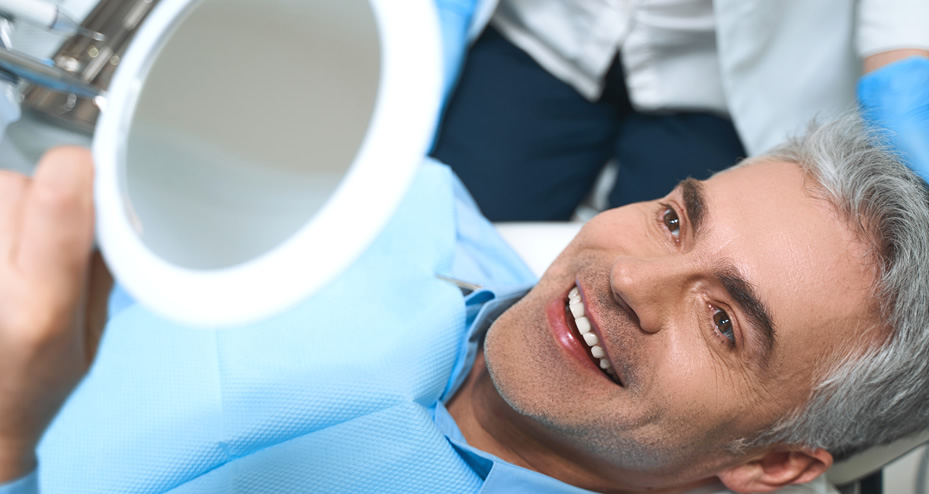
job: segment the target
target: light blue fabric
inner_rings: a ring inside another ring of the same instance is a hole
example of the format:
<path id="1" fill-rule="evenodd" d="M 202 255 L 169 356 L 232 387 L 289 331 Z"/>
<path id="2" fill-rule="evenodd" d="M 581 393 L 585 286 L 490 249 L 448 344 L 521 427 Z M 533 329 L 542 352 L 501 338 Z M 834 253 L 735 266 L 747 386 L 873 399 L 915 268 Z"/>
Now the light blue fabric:
<path id="1" fill-rule="evenodd" d="M 905 160 L 906 164 L 925 180 L 929 182 L 929 58 L 915 56 L 890 64 L 863 76 L 858 84 L 858 96 L 864 118 L 879 128 L 887 130 L 889 139 Z"/>
<path id="2" fill-rule="evenodd" d="M 446 100 L 454 84 L 457 80 L 468 44 L 468 35 L 474 13 L 480 0 L 435 0 L 439 18 L 443 47 L 443 67 L 444 71 L 443 84 L 443 101 Z"/>
<path id="3" fill-rule="evenodd" d="M 485 478 L 504 485 L 549 486 L 543 492 L 579 492 L 572 487 L 468 449 L 439 399 L 450 396 L 470 368 L 484 329 L 535 281 L 485 219 L 474 213 L 470 200 L 446 168 L 429 163 L 421 169 L 411 191 L 384 232 L 358 262 L 330 286 L 289 313 L 260 324 L 216 331 L 184 328 L 158 318 L 117 293 L 111 303 L 114 311 L 95 365 L 50 428 L 39 448 L 39 480 L 43 492 L 476 492 L 488 492 Z M 463 298 L 458 288 L 433 276 L 438 272 L 490 286 L 521 288 L 484 289 Z M 15 492 L 9 484 L 0 493 Z"/>
<path id="4" fill-rule="evenodd" d="M 0 485 L 0 493 L 5 494 L 32 494 L 38 492 L 38 476 L 36 472 L 33 472 L 28 475 L 12 482 Z"/>

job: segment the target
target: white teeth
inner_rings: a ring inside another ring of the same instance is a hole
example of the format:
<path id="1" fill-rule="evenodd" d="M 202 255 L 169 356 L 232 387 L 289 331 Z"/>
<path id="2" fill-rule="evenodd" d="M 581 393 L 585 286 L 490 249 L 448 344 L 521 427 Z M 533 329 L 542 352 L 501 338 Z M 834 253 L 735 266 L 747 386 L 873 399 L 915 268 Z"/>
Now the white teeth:
<path id="1" fill-rule="evenodd" d="M 599 360 L 599 366 L 603 371 L 611 376 L 615 379 L 616 375 L 611 363 L 604 357 L 606 356 L 604 348 L 599 345 L 599 339 L 592 329 L 591 323 L 585 315 L 585 311 L 579 290 L 576 286 L 569 292 L 568 303 L 568 307 L 574 318 L 576 326 L 578 330 L 589 349 L 590 353 L 595 360 Z"/>
<path id="2" fill-rule="evenodd" d="M 591 325 L 589 321 L 586 317 L 581 316 L 574 319 L 579 331 L 582 335 L 587 334 L 591 332 Z"/>
<path id="3" fill-rule="evenodd" d="M 599 341 L 596 335 L 592 332 L 587 332 L 582 335 L 587 345 L 593 347 L 593 346 L 598 344 L 600 342 Z"/>

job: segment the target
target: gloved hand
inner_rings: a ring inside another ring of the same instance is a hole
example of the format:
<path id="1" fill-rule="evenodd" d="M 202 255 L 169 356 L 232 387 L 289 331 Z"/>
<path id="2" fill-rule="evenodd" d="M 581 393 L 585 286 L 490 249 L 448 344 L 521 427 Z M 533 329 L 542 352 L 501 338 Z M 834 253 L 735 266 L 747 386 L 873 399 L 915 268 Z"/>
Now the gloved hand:
<path id="1" fill-rule="evenodd" d="M 890 141 L 902 155 L 908 166 L 929 183 L 929 58 L 914 56 L 887 65 L 865 75 L 860 80 L 858 86 L 858 97 L 863 116 L 867 122 L 890 131 Z"/>

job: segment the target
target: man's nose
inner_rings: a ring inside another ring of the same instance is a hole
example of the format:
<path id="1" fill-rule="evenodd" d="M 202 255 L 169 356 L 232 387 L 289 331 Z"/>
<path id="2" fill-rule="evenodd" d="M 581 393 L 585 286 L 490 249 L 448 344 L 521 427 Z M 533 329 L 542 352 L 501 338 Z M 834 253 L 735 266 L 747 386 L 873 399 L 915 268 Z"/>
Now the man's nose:
<path id="1" fill-rule="evenodd" d="M 692 262 L 679 256 L 674 258 L 666 257 L 652 258 L 618 257 L 613 263 L 610 279 L 612 293 L 615 301 L 637 321 L 642 330 L 652 333 L 658 332 L 667 325 L 672 316 L 684 309 L 686 286 L 698 275 Z"/>

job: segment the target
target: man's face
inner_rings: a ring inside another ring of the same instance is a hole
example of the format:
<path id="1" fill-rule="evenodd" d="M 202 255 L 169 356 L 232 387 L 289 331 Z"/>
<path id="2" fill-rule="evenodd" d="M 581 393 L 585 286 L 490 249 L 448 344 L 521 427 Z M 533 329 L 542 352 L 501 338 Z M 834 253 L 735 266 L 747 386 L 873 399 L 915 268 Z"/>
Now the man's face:
<path id="1" fill-rule="evenodd" d="M 527 296 L 495 322 L 485 343 L 485 355 L 494 386 L 540 447 L 562 452 L 564 463 L 556 476 L 576 485 L 606 490 L 616 478 L 627 484 L 656 487 L 697 480 L 746 460 L 727 453 L 725 448 L 733 439 L 754 436 L 788 411 L 805 402 L 823 364 L 834 362 L 874 320 L 869 295 L 875 275 L 867 248 L 827 202 L 808 194 L 800 168 L 790 163 L 762 163 L 725 172 L 705 182 L 685 182 L 665 198 L 608 211 L 588 223 Z M 568 309 L 570 291 L 577 285 L 583 311 L 604 356 L 585 342 L 577 326 L 587 326 Z M 600 369 L 608 364 L 617 378 Z"/>

